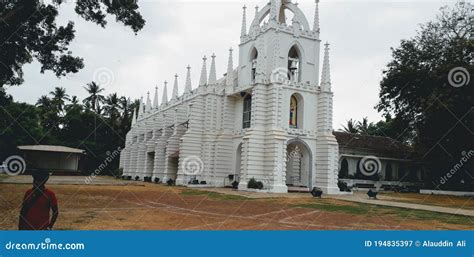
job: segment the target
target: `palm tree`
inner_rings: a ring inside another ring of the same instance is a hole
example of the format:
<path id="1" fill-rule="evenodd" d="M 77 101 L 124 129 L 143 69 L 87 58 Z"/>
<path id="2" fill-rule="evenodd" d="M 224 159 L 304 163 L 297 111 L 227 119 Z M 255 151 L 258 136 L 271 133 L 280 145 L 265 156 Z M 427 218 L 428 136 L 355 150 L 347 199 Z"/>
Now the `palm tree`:
<path id="1" fill-rule="evenodd" d="M 65 89 L 61 87 L 57 87 L 49 94 L 53 97 L 51 101 L 51 102 L 56 109 L 58 113 L 61 113 L 64 109 L 65 101 L 68 100 L 69 100 L 69 95 L 66 94 L 66 89 Z"/>
<path id="2" fill-rule="evenodd" d="M 70 100 L 70 104 L 66 105 L 65 109 L 67 113 L 68 112 L 71 111 L 71 110 L 77 108 L 81 108 L 82 110 L 81 106 L 82 107 L 79 103 L 80 102 L 77 96 L 73 96 Z"/>
<path id="3" fill-rule="evenodd" d="M 38 100 L 36 104 L 37 107 L 44 110 L 46 109 L 50 109 L 51 107 L 51 100 L 48 96 L 44 95 L 38 99 Z"/>
<path id="4" fill-rule="evenodd" d="M 104 102 L 105 98 L 104 96 L 99 93 L 101 93 L 105 90 L 104 88 L 100 88 L 100 86 L 94 82 L 90 82 L 92 83 L 87 84 L 87 86 L 83 88 L 86 89 L 89 94 L 89 97 L 85 98 L 83 101 L 84 105 L 88 108 L 98 113 L 100 112 L 100 103 Z"/>
<path id="5" fill-rule="evenodd" d="M 356 123 L 353 119 L 351 119 L 347 121 L 347 125 L 345 126 L 343 126 L 343 131 L 348 133 L 357 134 L 359 133 L 358 127 Z"/>
<path id="6" fill-rule="evenodd" d="M 108 96 L 105 100 L 105 105 L 104 107 L 105 115 L 107 115 L 114 124 L 115 124 L 120 116 L 121 103 L 120 99 L 117 94 L 118 93 L 113 93 Z"/>
<path id="7" fill-rule="evenodd" d="M 131 102 L 130 98 L 122 97 L 120 99 L 120 107 L 123 113 L 122 118 L 124 120 L 128 120 L 128 118 L 132 115 L 130 114 L 131 110 Z"/>
<path id="8" fill-rule="evenodd" d="M 371 134 L 370 133 L 370 131 L 371 123 L 370 125 L 367 117 L 364 117 L 362 121 L 357 123 L 357 130 L 358 130 L 360 134 L 367 135 Z"/>

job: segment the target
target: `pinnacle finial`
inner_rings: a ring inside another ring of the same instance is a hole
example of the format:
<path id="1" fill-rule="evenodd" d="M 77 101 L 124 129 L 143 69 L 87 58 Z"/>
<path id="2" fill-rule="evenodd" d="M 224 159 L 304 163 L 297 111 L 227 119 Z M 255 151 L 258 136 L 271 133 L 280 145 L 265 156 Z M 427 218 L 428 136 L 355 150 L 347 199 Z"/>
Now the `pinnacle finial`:
<path id="1" fill-rule="evenodd" d="M 321 86 L 321 87 L 323 91 L 329 92 L 331 91 L 331 87 L 330 68 L 330 63 L 329 50 L 330 50 L 328 41 L 325 45 L 324 56 L 322 71 Z"/>
<path id="2" fill-rule="evenodd" d="M 213 85 L 217 83 L 216 66 L 215 60 L 216 56 L 213 52 L 213 55 L 210 57 L 212 58 L 210 71 L 208 84 L 211 85 Z"/>
<path id="3" fill-rule="evenodd" d="M 147 95 L 146 110 L 146 112 L 150 112 L 152 107 L 152 105 L 150 97 L 150 93 L 148 90 Z"/>
<path id="4" fill-rule="evenodd" d="M 188 94 L 192 91 L 191 76 L 191 68 L 188 64 L 187 69 L 187 73 L 185 87 L 185 92 L 183 93 Z"/>
<path id="5" fill-rule="evenodd" d="M 144 110 L 144 99 L 143 95 L 140 99 L 140 100 L 139 108 L 138 113 L 139 118 L 142 114 L 143 116 Z"/>
<path id="6" fill-rule="evenodd" d="M 203 65 L 202 67 L 200 81 L 199 86 L 205 86 L 207 83 L 207 63 L 206 65 L 207 58 L 205 55 L 203 58 Z"/>
<path id="7" fill-rule="evenodd" d="M 243 9 L 242 25 L 241 30 L 241 37 L 243 37 L 247 35 L 247 29 L 246 14 L 246 10 L 247 8 L 244 4 Z"/>
<path id="8" fill-rule="evenodd" d="M 177 99 L 179 95 L 178 90 L 178 74 L 175 74 L 175 78 L 172 94 L 172 99 L 175 100 Z"/>
<path id="9" fill-rule="evenodd" d="M 231 47 L 229 50 L 228 66 L 227 70 L 226 83 L 227 86 L 233 85 L 234 80 L 233 75 L 233 50 Z"/>
<path id="10" fill-rule="evenodd" d="M 135 110 L 133 110 L 132 113 L 132 123 L 131 121 L 132 128 L 136 123 L 136 119 Z"/>
<path id="11" fill-rule="evenodd" d="M 153 103 L 153 108 L 158 108 L 159 105 L 158 100 L 158 96 L 159 98 L 158 93 L 158 86 L 156 86 L 155 89 L 155 93 Z"/>
<path id="12" fill-rule="evenodd" d="M 164 105 L 168 103 L 167 85 L 168 83 L 166 80 L 164 83 L 164 86 L 162 98 L 162 105 Z"/>
<path id="13" fill-rule="evenodd" d="M 319 33 L 320 32 L 320 28 L 319 13 L 319 0 L 315 0 L 316 5 L 315 8 L 315 12 L 313 28 L 313 32 Z"/>

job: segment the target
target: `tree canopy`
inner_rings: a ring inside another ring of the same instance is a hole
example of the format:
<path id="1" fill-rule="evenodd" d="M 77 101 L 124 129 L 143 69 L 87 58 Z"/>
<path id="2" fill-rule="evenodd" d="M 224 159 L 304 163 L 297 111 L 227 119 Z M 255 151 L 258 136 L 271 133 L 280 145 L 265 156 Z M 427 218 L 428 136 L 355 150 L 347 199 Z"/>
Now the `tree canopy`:
<path id="1" fill-rule="evenodd" d="M 416 36 L 410 39 L 402 40 L 400 46 L 392 50 L 392 61 L 388 64 L 381 81 L 380 100 L 376 108 L 383 114 L 393 116 L 402 135 L 407 135 L 419 154 L 419 160 L 424 163 L 432 177 L 431 185 L 436 188 L 445 185 L 440 185 L 439 178 L 449 172 L 461 159 L 464 153 L 468 152 L 472 149 L 474 116 L 472 104 L 473 100 L 472 80 L 468 80 L 473 72 L 473 54 L 474 41 L 470 33 L 473 31 L 472 14 L 473 7 L 470 3 L 458 2 L 454 6 L 441 8 L 440 13 L 435 20 L 422 25 Z M 454 184 L 465 183 L 474 181 L 470 169 L 466 166 L 457 172 L 449 182 Z M 460 85 L 452 82 L 458 82 L 465 83 Z"/>
<path id="2" fill-rule="evenodd" d="M 41 64 L 41 73 L 52 71 L 58 77 L 64 76 L 69 73 L 76 73 L 84 67 L 83 59 L 74 55 L 68 48 L 75 36 L 74 22 L 70 21 L 65 26 L 60 26 L 55 22 L 61 6 L 67 2 L 62 0 L 54 0 L 50 3 L 40 0 L 17 0 L 15 1 L 0 1 L 0 87 L 7 85 L 19 85 L 23 83 L 23 66 L 36 60 Z M 143 28 L 145 21 L 139 12 L 136 0 L 88 0 L 86 1 L 75 1 L 75 12 L 84 19 L 95 23 L 103 27 L 107 25 L 107 15 L 114 16 L 116 21 L 121 23 L 130 28 L 136 33 Z"/>

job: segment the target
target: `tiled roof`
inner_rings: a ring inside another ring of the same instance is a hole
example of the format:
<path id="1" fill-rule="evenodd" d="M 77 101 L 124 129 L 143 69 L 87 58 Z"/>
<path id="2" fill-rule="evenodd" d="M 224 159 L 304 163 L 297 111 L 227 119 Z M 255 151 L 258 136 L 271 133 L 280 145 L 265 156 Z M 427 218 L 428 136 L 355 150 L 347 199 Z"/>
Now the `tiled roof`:
<path id="1" fill-rule="evenodd" d="M 394 139 L 387 137 L 374 136 L 354 134 L 343 132 L 333 132 L 340 146 L 344 148 L 364 150 L 372 151 L 378 153 L 378 155 L 388 157 L 407 158 L 412 155 L 412 149 L 408 146 Z"/>

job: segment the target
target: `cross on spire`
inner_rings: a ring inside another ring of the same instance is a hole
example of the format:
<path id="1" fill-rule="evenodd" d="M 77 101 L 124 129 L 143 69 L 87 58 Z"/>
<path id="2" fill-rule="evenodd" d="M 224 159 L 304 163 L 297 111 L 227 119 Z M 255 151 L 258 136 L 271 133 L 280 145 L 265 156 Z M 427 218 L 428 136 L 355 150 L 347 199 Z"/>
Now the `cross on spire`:
<path id="1" fill-rule="evenodd" d="M 199 86 L 205 86 L 207 83 L 207 63 L 206 65 L 207 58 L 205 55 L 203 58 L 203 64 L 201 72 L 200 83 L 199 81 Z"/>

